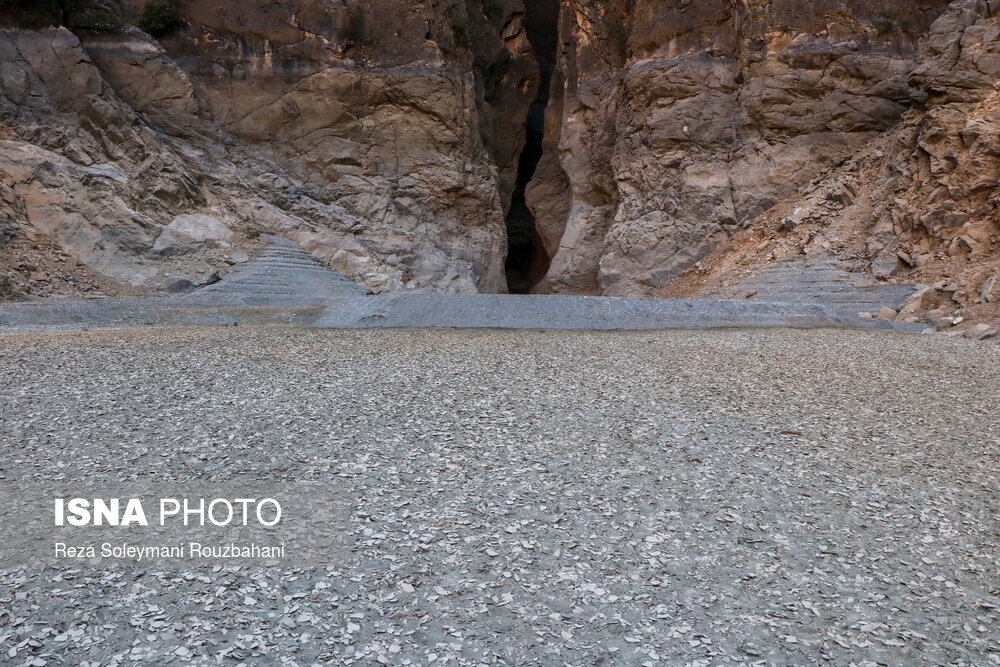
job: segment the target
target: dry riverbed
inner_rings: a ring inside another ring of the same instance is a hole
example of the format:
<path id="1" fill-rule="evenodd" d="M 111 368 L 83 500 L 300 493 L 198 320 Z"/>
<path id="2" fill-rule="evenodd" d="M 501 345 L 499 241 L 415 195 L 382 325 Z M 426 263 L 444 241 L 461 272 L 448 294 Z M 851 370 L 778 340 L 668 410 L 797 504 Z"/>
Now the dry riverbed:
<path id="1" fill-rule="evenodd" d="M 852 331 L 725 330 L 648 333 L 246 329 L 240 328 L 11 336 L 0 338 L 0 483 L 106 476 L 209 480 L 248 475 L 270 484 L 309 478 L 344 489 L 351 560 L 341 567 L 85 567 L 0 569 L 0 664 L 208 664 L 746 664 L 1000 664 L 1000 347 L 940 337 Z"/>

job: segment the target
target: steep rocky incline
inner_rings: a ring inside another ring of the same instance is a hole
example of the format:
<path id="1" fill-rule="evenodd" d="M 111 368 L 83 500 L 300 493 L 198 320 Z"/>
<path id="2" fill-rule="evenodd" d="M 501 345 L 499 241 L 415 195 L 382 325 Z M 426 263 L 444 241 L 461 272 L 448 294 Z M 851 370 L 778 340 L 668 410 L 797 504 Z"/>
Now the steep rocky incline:
<path id="1" fill-rule="evenodd" d="M 335 269 L 377 291 L 429 288 L 447 292 L 504 291 L 505 213 L 510 202 L 527 111 L 538 86 L 538 70 L 522 25 L 523 9 L 518 0 L 490 3 L 489 18 L 480 3 L 344 2 L 193 2 L 180 5 L 186 27 L 157 41 L 136 28 L 74 34 L 64 28 L 0 31 L 0 222 L 11 245 L 3 252 L 9 280 L 27 292 L 39 288 L 19 258 L 44 239 L 80 260 L 80 269 L 144 289 L 166 284 L 172 276 L 206 282 L 229 262 L 230 249 L 253 245 L 258 233 L 278 233 L 298 241 Z M 124 16 L 138 16 L 141 6 L 125 6 Z M 179 223 L 187 231 L 179 236 L 168 231 Z"/>
<path id="2" fill-rule="evenodd" d="M 744 275 L 782 256 L 795 255 L 820 258 L 832 252 L 848 267 L 888 281 L 924 285 L 902 308 L 898 317 L 965 332 L 982 330 L 981 321 L 1000 321 L 1000 290 L 994 289 L 1000 272 L 1000 226 L 1000 99 L 996 88 L 1000 77 L 1000 26 L 986 3 L 956 2 L 933 24 L 906 82 L 919 93 L 918 103 L 887 132 L 875 138 L 835 169 L 819 174 L 798 196 L 790 197 L 735 236 L 711 258 L 672 286 L 666 293 L 697 294 L 725 282 L 738 284 Z"/>
<path id="3" fill-rule="evenodd" d="M 557 291 L 593 290 L 609 294 L 647 294 L 664 287 L 740 228 L 780 201 L 799 192 L 812 178 L 844 161 L 878 133 L 890 129 L 921 95 L 906 80 L 916 56 L 914 35 L 924 30 L 947 3 L 923 3 L 928 9 L 913 12 L 913 2 L 888 3 L 880 12 L 870 3 L 821 0 L 813 3 L 644 0 L 636 3 L 596 0 L 563 3 L 563 53 L 552 95 L 562 97 L 550 115 L 547 165 L 535 179 L 531 199 L 552 260 L 547 282 Z M 906 32 L 894 25 L 881 27 L 878 21 L 906 15 Z M 566 182 L 568 194 L 560 200 L 550 195 Z"/>
<path id="4" fill-rule="evenodd" d="M 876 4 L 852 0 L 530 0 L 281 0 L 190 0 L 180 4 L 179 28 L 153 37 L 128 24 L 141 22 L 145 0 L 87 0 L 75 27 L 0 31 L 0 245 L 0 295 L 133 292 L 211 282 L 265 233 L 296 240 L 321 261 L 377 293 L 422 289 L 444 292 L 496 292 L 523 291 L 630 296 L 721 296 L 753 292 L 776 262 L 782 276 L 799 265 L 808 276 L 832 266 L 888 283 L 923 285 L 898 316 L 941 326 L 1000 318 L 997 187 L 1000 170 L 1000 24 L 987 0 L 887 0 Z M 98 22 L 101 10 L 122 20 Z"/>
<path id="5" fill-rule="evenodd" d="M 997 270 L 997 180 L 1000 175 L 1000 135 L 997 131 L 998 25 L 989 3 L 976 0 L 872 3 L 821 0 L 813 3 L 576 0 L 562 3 L 560 59 L 553 79 L 543 158 L 527 193 L 551 265 L 536 291 L 664 296 L 707 295 L 762 271 L 769 263 L 802 254 L 821 267 L 833 254 L 849 269 L 896 281 L 932 284 L 955 277 L 949 295 L 919 297 L 936 308 L 945 300 L 949 317 L 982 304 L 981 284 Z M 994 318 L 997 313 L 981 308 L 973 314 Z"/>

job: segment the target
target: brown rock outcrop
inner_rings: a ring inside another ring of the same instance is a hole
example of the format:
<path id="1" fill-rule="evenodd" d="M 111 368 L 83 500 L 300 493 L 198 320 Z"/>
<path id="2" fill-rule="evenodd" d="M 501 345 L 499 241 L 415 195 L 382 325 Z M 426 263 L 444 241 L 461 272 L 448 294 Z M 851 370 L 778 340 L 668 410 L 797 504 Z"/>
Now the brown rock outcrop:
<path id="1" fill-rule="evenodd" d="M 183 29 L 156 39 L 135 28 L 78 30 L 0 30 L 0 260 L 32 233 L 104 276 L 147 290 L 172 277 L 218 272 L 261 233 L 277 233 L 299 242 L 333 268 L 377 291 L 428 289 L 449 292 L 504 292 L 508 237 L 529 246 L 516 289 L 617 295 L 710 295 L 792 255 L 830 260 L 886 280 L 926 284 L 949 296 L 932 305 L 936 320 L 1000 316 L 997 299 L 983 297 L 985 286 L 1000 274 L 997 183 L 1000 178 L 1000 25 L 989 2 L 888 0 L 877 5 L 857 0 L 632 0 L 562 0 L 558 13 L 525 11 L 523 0 L 192 1 L 183 3 Z M 169 228 L 178 219 L 217 220 L 211 239 L 175 238 Z M 144 2 L 95 0 L 100 11 L 135 23 Z M 526 132 L 546 102 L 543 140 L 524 152 Z M 898 317 L 921 319 L 920 305 L 909 304 Z M 13 281 L 11 290 L 32 291 L 30 283 Z"/>
<path id="2" fill-rule="evenodd" d="M 1000 320 L 1000 307 L 983 296 L 983 287 L 1000 272 L 1000 189 L 1000 98 L 996 89 L 1000 78 L 1000 26 L 986 4 L 963 0 L 951 4 L 929 29 L 906 75 L 907 86 L 914 91 L 914 104 L 887 131 L 874 136 L 846 160 L 824 172 L 750 224 L 692 272 L 662 293 L 695 295 L 709 291 L 722 282 L 738 280 L 736 267 L 756 268 L 790 253 L 812 255 L 834 254 L 857 271 L 868 272 L 884 280 L 928 285 L 900 311 L 899 318 L 939 326 L 960 320 L 970 327 L 976 319 Z"/>
<path id="3" fill-rule="evenodd" d="M 746 3 L 649 0 L 633 4 L 597 1 L 564 3 L 562 25 L 563 55 L 551 96 L 559 101 L 550 114 L 548 153 L 531 188 L 531 202 L 548 248 L 554 250 L 548 280 L 554 290 L 622 295 L 654 294 L 778 202 L 795 195 L 817 175 L 834 168 L 880 133 L 892 127 L 922 96 L 908 79 L 917 53 L 916 38 L 947 5 L 941 0 L 914 11 L 913 2 L 891 2 L 878 9 L 864 2 Z M 554 196 L 568 185 L 569 201 Z"/>
<path id="4" fill-rule="evenodd" d="M 76 36 L 64 29 L 37 32 L 12 30 L 0 32 L 0 105 L 10 141 L 0 149 L 0 167 L 11 194 L 3 215 L 49 236 L 97 271 L 137 285 L 150 286 L 179 267 L 165 265 L 153 244 L 177 215 L 209 214 L 234 230 L 233 245 L 245 244 L 258 232 L 278 232 L 300 241 L 339 270 L 378 291 L 427 288 L 454 292 L 504 291 L 505 209 L 509 206 L 527 111 L 537 89 L 537 68 L 520 22 L 524 10 L 517 0 L 495 4 L 488 19 L 479 3 L 436 5 L 389 0 L 355 3 L 190 2 L 182 5 L 187 28 L 159 42 L 136 29 Z M 198 267 L 224 254 L 226 243 L 216 253 L 195 251 Z M 142 7 L 130 2 L 124 13 L 134 19 Z"/>

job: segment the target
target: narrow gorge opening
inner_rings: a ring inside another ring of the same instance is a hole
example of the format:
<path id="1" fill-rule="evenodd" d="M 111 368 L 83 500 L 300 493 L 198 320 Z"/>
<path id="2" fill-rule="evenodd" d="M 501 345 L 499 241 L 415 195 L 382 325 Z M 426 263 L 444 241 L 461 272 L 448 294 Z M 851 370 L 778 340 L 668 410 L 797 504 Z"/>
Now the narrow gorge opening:
<path id="1" fill-rule="evenodd" d="M 548 269 L 549 261 L 536 227 L 534 218 L 525 200 L 525 192 L 542 156 L 545 112 L 548 103 L 550 83 L 555 65 L 558 35 L 559 0 L 526 0 L 525 29 L 540 67 L 540 82 L 538 94 L 528 113 L 525 132 L 525 145 L 519 159 L 517 178 L 506 223 L 508 242 L 508 253 L 505 266 L 508 288 L 511 293 L 530 293 L 532 289 L 545 275 Z"/>

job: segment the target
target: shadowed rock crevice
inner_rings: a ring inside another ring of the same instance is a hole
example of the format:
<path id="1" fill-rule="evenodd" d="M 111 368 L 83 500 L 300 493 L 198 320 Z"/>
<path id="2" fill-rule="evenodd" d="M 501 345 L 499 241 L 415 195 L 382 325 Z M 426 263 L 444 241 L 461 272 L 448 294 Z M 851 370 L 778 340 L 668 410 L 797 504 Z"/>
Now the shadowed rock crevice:
<path id="1" fill-rule="evenodd" d="M 557 0 L 529 0 L 526 4 L 525 28 L 540 68 L 540 83 L 537 96 L 527 115 L 525 133 L 525 144 L 519 159 L 516 184 L 506 222 L 508 242 L 508 253 L 505 266 L 508 288 L 511 293 L 529 293 L 544 276 L 548 269 L 549 260 L 536 227 L 534 217 L 526 204 L 525 191 L 534 174 L 543 153 L 544 119 L 549 97 L 549 90 L 556 57 L 559 4 Z"/>

